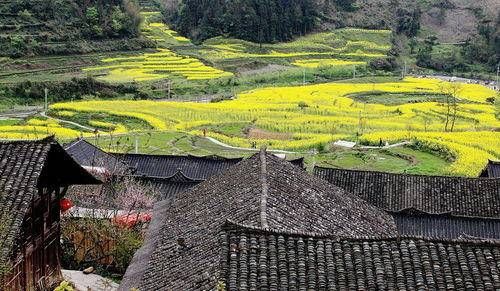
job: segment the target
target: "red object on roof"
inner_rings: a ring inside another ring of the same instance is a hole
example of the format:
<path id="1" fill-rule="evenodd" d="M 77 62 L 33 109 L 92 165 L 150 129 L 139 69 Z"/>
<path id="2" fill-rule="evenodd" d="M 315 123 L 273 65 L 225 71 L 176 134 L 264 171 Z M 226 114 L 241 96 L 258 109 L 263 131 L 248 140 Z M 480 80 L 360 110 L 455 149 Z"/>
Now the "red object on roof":
<path id="1" fill-rule="evenodd" d="M 152 216 L 151 213 L 129 213 L 131 214 L 119 215 L 118 215 L 113 219 L 114 223 L 120 226 L 129 228 L 133 227 L 139 223 L 145 223 L 151 221 Z"/>
<path id="2" fill-rule="evenodd" d="M 70 209 L 74 206 L 73 202 L 70 199 L 64 198 L 62 199 L 61 199 L 59 203 L 60 205 L 61 212 L 65 212 Z"/>

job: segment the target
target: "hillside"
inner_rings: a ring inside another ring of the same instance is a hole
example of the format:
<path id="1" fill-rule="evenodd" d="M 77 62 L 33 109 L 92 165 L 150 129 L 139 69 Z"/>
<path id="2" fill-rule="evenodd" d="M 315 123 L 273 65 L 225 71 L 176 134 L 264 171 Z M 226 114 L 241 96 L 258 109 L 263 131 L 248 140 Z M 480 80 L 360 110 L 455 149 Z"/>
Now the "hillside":
<path id="1" fill-rule="evenodd" d="M 417 1 L 409 0 L 356 0 L 353 5 L 353 11 L 340 10 L 328 0 L 317 0 L 318 5 L 322 8 L 322 28 L 332 28 L 343 26 L 369 28 L 390 28 L 397 20 L 395 16 L 398 8 L 408 8 L 413 9 L 417 8 L 421 11 L 420 24 L 422 33 L 427 34 L 435 34 L 440 42 L 451 43 L 461 42 L 466 40 L 476 34 L 479 24 L 483 21 L 495 21 L 499 14 L 500 10 L 500 1 L 494 0 L 475 1 L 471 0 L 421 0 Z"/>
<path id="2" fill-rule="evenodd" d="M 143 48 L 146 42 L 139 38 L 139 27 L 141 19 L 136 4 L 128 0 L 118 0 L 106 1 L 98 0 L 86 1 L 64 0 L 60 1 L 52 0 L 39 1 L 15 0 L 13 1 L 0 1 L 0 56 L 10 56 L 17 57 L 25 55 L 85 53 L 95 51 L 105 51 L 116 50 L 117 46 L 122 49 Z"/>
<path id="3" fill-rule="evenodd" d="M 495 0 L 481 1 L 459 0 L 422 0 L 416 1 L 398 0 L 297 0 L 286 2 L 275 0 L 230 1 L 168 0 L 158 0 L 161 5 L 165 22 L 182 35 L 191 39 L 198 44 L 207 39 L 219 36 L 226 36 L 259 43 L 273 43 L 287 41 L 315 32 L 320 32 L 347 27 L 371 29 L 391 29 L 394 33 L 391 54 L 399 59 L 399 67 L 403 67 L 405 62 L 422 68 L 449 72 L 494 72 L 500 59 L 500 2 Z M 438 52 L 438 56 L 433 55 Z"/>

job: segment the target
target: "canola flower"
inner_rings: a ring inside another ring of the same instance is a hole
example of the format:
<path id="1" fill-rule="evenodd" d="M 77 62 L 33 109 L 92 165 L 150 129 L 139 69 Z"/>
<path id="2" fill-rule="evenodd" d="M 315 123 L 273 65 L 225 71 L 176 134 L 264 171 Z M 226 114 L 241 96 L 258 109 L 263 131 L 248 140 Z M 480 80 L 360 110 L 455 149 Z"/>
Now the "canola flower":
<path id="1" fill-rule="evenodd" d="M 310 68 L 328 67 L 333 66 L 337 67 L 338 66 L 349 66 L 366 65 L 366 62 L 356 61 L 350 61 L 335 59 L 309 59 L 305 60 L 298 60 L 292 63 L 294 65 L 299 67 Z"/>
<path id="2" fill-rule="evenodd" d="M 0 139 L 37 139 L 52 135 L 56 136 L 63 139 L 72 139 L 77 138 L 83 135 L 83 136 L 87 135 L 72 129 L 66 128 L 59 126 L 51 126 L 29 125 L 21 125 L 19 126 L 0 126 Z"/>
<path id="3" fill-rule="evenodd" d="M 119 134 L 128 133 L 127 129 L 124 125 L 107 122 L 100 121 L 96 120 L 91 120 L 87 123 L 89 123 L 89 125 L 97 128 L 101 128 L 105 130 L 109 133 L 115 134 Z"/>
<path id="4" fill-rule="evenodd" d="M 83 69 L 82 71 L 99 74 L 98 79 L 105 81 L 116 83 L 152 81 L 169 78 L 184 78 L 188 80 L 206 80 L 226 77 L 230 77 L 234 74 L 203 64 L 200 60 L 193 57 L 178 54 L 169 49 L 159 48 L 157 52 L 153 53 L 146 53 L 135 56 L 128 56 L 102 59 L 103 65 Z M 154 21 L 162 17 L 159 12 L 142 12 L 141 14 L 144 18 L 142 30 L 143 34 L 148 38 L 157 42 L 163 47 L 168 47 L 182 45 L 192 45 L 190 40 L 177 34 L 178 33 L 168 28 L 166 24 Z"/>
<path id="5" fill-rule="evenodd" d="M 392 142 L 403 140 L 415 140 L 448 153 L 454 161 L 448 170 L 452 173 L 463 175 L 473 175 L 481 169 L 487 158 L 500 158 L 500 136 L 494 131 L 500 127 L 500 121 L 495 116 L 495 107 L 487 101 L 488 97 L 495 96 L 495 92 L 487 88 L 471 84 L 463 84 L 457 98 L 462 101 L 457 107 L 457 115 L 453 134 L 443 132 L 447 108 L 444 103 L 434 102 L 410 103 L 398 105 L 389 105 L 357 102 L 352 96 L 365 92 L 411 93 L 432 94 L 441 93 L 442 87 L 448 83 L 433 79 L 408 78 L 403 81 L 380 83 L 333 83 L 294 87 L 277 87 L 257 89 L 239 94 L 236 99 L 214 103 L 139 101 L 124 100 L 116 101 L 88 101 L 59 103 L 51 106 L 52 112 L 67 111 L 77 112 L 81 114 L 102 112 L 113 116 L 123 118 L 123 122 L 114 122 L 126 126 L 128 117 L 146 121 L 154 130 L 169 130 L 189 132 L 201 135 L 203 128 L 227 124 L 243 124 L 288 138 L 281 139 L 264 138 L 258 139 L 212 130 L 208 130 L 207 135 L 234 146 L 247 147 L 254 145 L 266 144 L 271 148 L 287 150 L 306 150 L 324 145 L 340 138 L 354 139 L 354 134 L 360 135 L 362 141 L 369 143 L 378 143 L 380 138 Z M 115 130 L 108 124 L 108 131 Z M 100 128 L 105 128 L 104 123 Z"/>
<path id="6" fill-rule="evenodd" d="M 475 132 L 406 132 L 402 131 L 400 132 L 379 132 L 366 134 L 362 136 L 362 140 L 367 143 L 376 144 L 380 139 L 392 142 L 407 140 L 411 140 L 418 141 L 424 144 L 427 148 L 441 152 L 446 151 L 453 157 L 454 161 L 449 170 L 450 173 L 466 176 L 477 176 L 484 167 L 488 159 L 500 159 L 500 132 L 485 131 Z"/>
<path id="7" fill-rule="evenodd" d="M 62 117 L 70 118 L 75 116 L 76 114 L 77 113 L 72 111 L 68 111 L 62 110 L 64 111 L 59 111 L 57 112 L 57 116 Z"/>
<path id="8" fill-rule="evenodd" d="M 164 23 L 158 22 L 154 22 L 158 19 L 161 19 L 162 17 L 160 12 L 141 12 L 141 15 L 144 19 L 143 25 L 141 29 L 144 35 L 150 39 L 160 42 L 165 42 L 172 45 L 184 45 L 191 44 L 191 41 L 187 38 L 180 36 L 176 31 L 172 30 Z"/>
<path id="9" fill-rule="evenodd" d="M 83 69 L 88 72 L 95 71 L 99 72 L 102 71 L 107 72 L 105 76 L 98 77 L 98 79 L 111 82 L 151 81 L 161 79 L 175 77 L 183 77 L 189 80 L 199 80 L 212 79 L 232 76 L 233 74 L 206 65 L 197 59 L 185 56 L 181 56 L 167 49 L 160 49 L 155 53 L 148 53 L 138 56 L 107 58 L 101 60 L 105 65 Z"/>
<path id="10" fill-rule="evenodd" d="M 376 58 L 383 58 L 390 49 L 390 31 L 382 30 L 375 30 L 353 29 L 347 28 L 345 29 L 340 29 L 330 32 L 317 33 L 298 38 L 294 41 L 276 44 L 268 44 L 261 46 L 252 42 L 235 39 L 220 37 L 207 40 L 204 44 L 206 48 L 200 51 L 205 58 L 215 61 L 232 59 L 269 58 L 291 59 L 292 63 L 306 62 L 308 59 L 320 57 L 323 59 L 332 58 L 332 66 L 336 58 L 342 58 L 355 59 L 352 61 L 367 61 Z"/>
<path id="11" fill-rule="evenodd" d="M 390 32 L 381 30 L 367 30 L 346 28 L 330 32 L 318 33 L 302 37 L 290 42 L 264 45 L 262 51 L 259 45 L 246 41 L 221 37 L 214 38 L 206 41 L 202 47 L 195 50 L 205 59 L 214 62 L 236 59 L 248 59 L 259 58 L 272 62 L 276 60 L 284 60 L 299 67 L 316 68 L 326 66 L 362 65 L 375 58 L 384 58 L 390 47 Z M 159 51 L 155 53 L 146 53 L 142 55 L 103 59 L 103 65 L 83 69 L 85 71 L 96 75 L 99 80 L 117 83 L 154 81 L 169 78 L 184 78 L 188 80 L 207 80 L 230 77 L 234 74 L 204 64 L 198 59 L 191 56 L 181 55 L 172 51 L 171 47 L 187 46 L 194 47 L 189 39 L 181 36 L 161 21 L 161 14 L 157 12 L 141 12 L 144 19 L 142 31 L 145 36 L 158 43 Z M 315 61 L 322 58 L 324 61 Z"/>

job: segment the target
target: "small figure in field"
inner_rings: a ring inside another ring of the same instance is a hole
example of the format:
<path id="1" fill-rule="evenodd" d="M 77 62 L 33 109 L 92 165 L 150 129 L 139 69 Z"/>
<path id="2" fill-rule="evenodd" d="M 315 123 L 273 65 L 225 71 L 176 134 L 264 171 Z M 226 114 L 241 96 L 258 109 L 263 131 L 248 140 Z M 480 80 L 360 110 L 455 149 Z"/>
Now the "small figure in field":
<path id="1" fill-rule="evenodd" d="M 203 129 L 203 136 L 206 137 L 207 130 L 205 129 Z"/>
<path id="2" fill-rule="evenodd" d="M 381 138 L 379 140 L 379 147 L 382 147 L 383 146 L 383 142 Z"/>

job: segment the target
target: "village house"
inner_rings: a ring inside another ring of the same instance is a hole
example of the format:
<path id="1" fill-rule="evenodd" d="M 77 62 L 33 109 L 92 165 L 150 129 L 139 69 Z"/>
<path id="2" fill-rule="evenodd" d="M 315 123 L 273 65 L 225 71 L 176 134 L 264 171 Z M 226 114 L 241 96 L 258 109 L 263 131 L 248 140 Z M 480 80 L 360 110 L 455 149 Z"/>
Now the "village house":
<path id="1" fill-rule="evenodd" d="M 500 178 L 473 178 L 396 174 L 315 167 L 312 176 L 303 170 L 303 160 L 292 161 L 297 167 L 269 153 L 262 152 L 247 160 L 206 157 L 106 153 L 86 141 L 78 140 L 68 150 L 82 165 L 93 168 L 96 160 L 110 160 L 101 165 L 125 165 L 129 176 L 160 189 L 162 194 L 155 207 L 144 246 L 136 253 L 121 285 L 121 290 L 202 290 L 221 287 L 231 290 L 262 289 L 338 289 L 411 289 L 420 286 L 432 289 L 480 289 L 485 286 L 500 288 L 500 282 L 495 274 L 499 271 L 496 263 L 500 258 Z"/>
<path id="2" fill-rule="evenodd" d="M 214 175 L 222 173 L 243 160 L 240 158 L 226 158 L 218 156 L 205 156 L 201 157 L 189 155 L 160 155 L 125 153 L 109 153 L 83 139 L 78 139 L 64 146 L 65 148 L 72 157 L 86 169 L 93 170 L 100 172 L 106 171 L 113 174 L 126 176 L 135 178 L 139 182 L 153 187 L 159 191 L 161 196 L 159 200 L 171 200 L 178 194 L 204 181 Z M 300 167 L 304 168 L 304 158 L 299 158 L 289 161 L 293 164 Z"/>
<path id="3" fill-rule="evenodd" d="M 79 164 L 88 169 L 95 169 L 100 172 L 107 172 L 113 175 L 130 177 L 135 179 L 140 183 L 150 186 L 156 189 L 160 192 L 160 196 L 159 200 L 172 199 L 176 194 L 184 191 L 194 186 L 212 176 L 228 169 L 242 160 L 241 158 L 229 159 L 216 156 L 199 157 L 193 156 L 186 156 L 164 155 L 126 154 L 109 153 L 83 139 L 78 139 L 64 146 L 66 150 Z"/>
<path id="4" fill-rule="evenodd" d="M 396 174 L 379 172 L 316 167 L 313 171 L 315 175 L 326 180 L 336 187 L 340 187 L 377 207 L 386 211 L 394 217 L 400 235 L 406 235 L 450 239 L 468 238 L 491 239 L 500 239 L 500 178 L 477 178 Z"/>
<path id="5" fill-rule="evenodd" d="M 500 161 L 495 161 L 489 160 L 488 163 L 483 171 L 481 172 L 480 177 L 491 178 L 500 178 Z"/>
<path id="6" fill-rule="evenodd" d="M 285 161 L 263 151 L 241 162 L 222 174 L 214 176 L 177 196 L 173 201 L 164 201 L 157 204 L 144 246 L 136 254 L 123 279 L 120 290 L 213 290 L 339 290 L 370 289 L 385 290 L 421 289 L 476 290 L 500 288 L 499 272 L 500 246 L 499 241 L 468 238 L 441 238 L 400 233 L 396 217 L 355 195 L 320 178 L 313 176 Z M 450 204 L 457 211 L 472 211 L 472 206 Z M 494 217 L 496 210 L 481 208 L 477 212 Z M 495 199 L 479 205 L 499 206 Z M 441 205 L 429 206 L 439 212 Z"/>
<path id="7" fill-rule="evenodd" d="M 0 282 L 1 286 L 0 290 L 9 291 L 19 291 L 42 290 L 61 280 L 60 253 L 60 201 L 64 196 L 69 186 L 76 184 L 96 184 L 100 182 L 75 162 L 53 138 L 47 138 L 42 140 L 26 141 L 0 142 L 0 265 L 4 272 Z"/>

